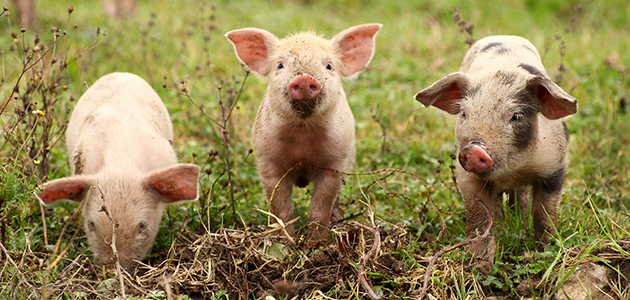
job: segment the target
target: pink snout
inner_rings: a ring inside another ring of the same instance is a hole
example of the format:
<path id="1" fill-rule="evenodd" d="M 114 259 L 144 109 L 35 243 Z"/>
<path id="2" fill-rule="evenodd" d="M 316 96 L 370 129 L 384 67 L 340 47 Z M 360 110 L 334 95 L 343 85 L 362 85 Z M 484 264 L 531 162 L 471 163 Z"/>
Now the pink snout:
<path id="1" fill-rule="evenodd" d="M 309 75 L 300 75 L 293 80 L 289 86 L 289 93 L 294 100 L 300 100 L 307 101 L 315 99 L 321 92 L 321 85 L 314 78 Z"/>
<path id="2" fill-rule="evenodd" d="M 492 158 L 488 154 L 484 148 L 482 148 L 481 144 L 477 142 L 473 142 L 463 148 L 459 153 L 459 161 L 461 165 L 466 171 L 476 173 L 482 173 L 487 171 L 491 168 L 493 163 Z"/>

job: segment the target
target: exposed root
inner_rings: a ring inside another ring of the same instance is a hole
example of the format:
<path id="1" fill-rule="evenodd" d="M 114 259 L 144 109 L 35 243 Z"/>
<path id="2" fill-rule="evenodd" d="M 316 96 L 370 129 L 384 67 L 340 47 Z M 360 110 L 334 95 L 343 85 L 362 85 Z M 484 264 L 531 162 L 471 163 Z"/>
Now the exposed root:
<path id="1" fill-rule="evenodd" d="M 487 206 L 481 201 L 487 213 L 489 222 L 487 227 L 483 234 L 473 238 L 467 239 L 461 242 L 454 245 L 448 247 L 437 252 L 430 260 L 425 272 L 423 284 L 421 292 L 418 298 L 420 300 L 424 299 L 427 290 L 430 272 L 437 259 L 442 255 L 451 251 L 458 248 L 465 246 L 478 241 L 487 237 L 493 225 L 493 222 L 491 214 Z"/>
<path id="2" fill-rule="evenodd" d="M 351 221 L 349 225 L 360 227 L 369 231 L 374 235 L 374 241 L 372 246 L 370 250 L 360 259 L 358 273 L 360 282 L 362 286 L 366 291 L 367 294 L 373 299 L 381 299 L 372 289 L 366 279 L 364 270 L 366 261 L 370 259 L 378 250 L 380 246 L 380 234 L 377 228 L 373 229 L 365 225 L 355 221 Z"/>

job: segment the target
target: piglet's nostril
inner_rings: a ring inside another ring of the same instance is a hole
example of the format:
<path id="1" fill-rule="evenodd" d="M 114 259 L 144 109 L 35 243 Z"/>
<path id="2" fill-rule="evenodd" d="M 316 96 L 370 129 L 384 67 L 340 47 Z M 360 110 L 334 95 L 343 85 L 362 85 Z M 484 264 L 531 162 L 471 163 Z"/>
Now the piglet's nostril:
<path id="1" fill-rule="evenodd" d="M 467 165 L 468 160 L 466 156 L 467 155 L 460 155 L 459 157 L 459 161 L 461 165 L 465 170 L 466 167 L 466 163 Z"/>

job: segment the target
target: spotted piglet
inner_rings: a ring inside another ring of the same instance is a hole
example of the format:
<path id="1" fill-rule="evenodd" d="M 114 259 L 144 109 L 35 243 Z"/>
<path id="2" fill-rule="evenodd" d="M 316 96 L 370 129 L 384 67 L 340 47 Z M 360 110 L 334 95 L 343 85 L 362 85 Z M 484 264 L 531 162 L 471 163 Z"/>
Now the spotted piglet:
<path id="1" fill-rule="evenodd" d="M 512 203 L 517 202 L 523 212 L 528 208 L 531 193 L 531 204 L 535 238 L 546 244 L 553 233 L 567 167 L 568 132 L 563 118 L 577 112 L 577 101 L 548 78 L 536 48 L 525 38 L 514 36 L 492 36 L 482 39 L 474 44 L 467 53 L 458 72 L 451 73 L 415 95 L 416 99 L 426 106 L 434 106 L 456 117 L 455 132 L 459 163 L 457 167 L 457 177 L 465 204 L 467 221 L 467 235 L 472 238 L 485 231 L 489 221 L 483 203 L 488 207 L 494 219 L 502 216 L 501 204 L 503 195 L 507 193 Z M 484 239 L 471 245 L 471 250 L 478 259 L 478 267 L 484 273 L 489 273 L 494 262 L 495 246 L 494 236 L 490 235 Z"/>
<path id="2" fill-rule="evenodd" d="M 78 101 L 70 118 L 66 134 L 66 143 L 73 176 L 50 181 L 44 185 L 44 189 L 38 196 L 43 203 L 50 204 L 63 199 L 82 202 L 82 217 L 86 234 L 96 263 L 109 265 L 115 261 L 111 245 L 113 237 L 113 225 L 103 209 L 103 205 L 114 222 L 118 223 L 115 246 L 121 265 L 128 269 L 147 255 L 158 232 L 164 208 L 167 204 L 197 199 L 199 167 L 193 164 L 178 164 L 176 154 L 172 146 L 173 130 L 167 110 L 159 97 L 147 82 L 135 75 L 127 73 L 112 73 L 97 80 Z"/>
<path id="3" fill-rule="evenodd" d="M 355 160 L 355 144 L 354 119 L 342 86 L 342 79 L 351 77 L 366 67 L 374 54 L 374 39 L 381 26 L 380 24 L 367 24 L 349 28 L 336 35 L 331 41 L 309 32 L 299 33 L 280 40 L 270 32 L 255 28 L 247 28 L 228 32 L 226 36 L 232 43 L 239 59 L 254 72 L 268 79 L 268 87 L 260 106 L 253 127 L 256 166 L 272 213 L 285 222 L 293 218 L 294 207 L 291 198 L 293 186 L 303 187 L 313 181 L 313 191 L 310 209 L 308 238 L 312 243 L 326 239 L 331 219 L 340 217 L 338 200 L 342 186 L 342 177 L 337 171 L 349 172 Z M 290 235 L 295 236 L 293 225 L 286 229 Z"/>

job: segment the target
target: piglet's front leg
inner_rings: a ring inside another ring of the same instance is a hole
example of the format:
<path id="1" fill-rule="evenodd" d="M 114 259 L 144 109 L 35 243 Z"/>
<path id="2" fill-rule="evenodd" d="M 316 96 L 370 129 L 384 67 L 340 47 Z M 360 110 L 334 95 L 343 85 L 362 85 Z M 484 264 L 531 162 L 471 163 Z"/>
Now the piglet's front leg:
<path id="1" fill-rule="evenodd" d="M 536 239 L 544 244 L 548 243 L 551 238 L 555 235 L 555 231 L 554 227 L 557 223 L 557 213 L 562 194 L 562 187 L 566 174 L 565 168 L 561 168 L 549 177 L 539 179 L 533 186 L 533 196 L 532 207 L 533 213 L 534 235 Z"/>
<path id="2" fill-rule="evenodd" d="M 287 179 L 281 180 L 282 176 L 272 176 L 261 178 L 263 184 L 263 188 L 266 194 L 269 205 L 270 212 L 283 221 L 285 224 L 293 218 L 294 210 L 294 206 L 291 198 L 292 190 L 292 183 Z M 286 225 L 286 231 L 290 237 L 295 237 L 294 225 Z"/>
<path id="3" fill-rule="evenodd" d="M 469 173 L 460 173 L 459 176 L 461 190 L 466 210 L 466 232 L 468 238 L 475 238 L 484 233 L 488 227 L 490 221 L 489 214 L 493 222 L 502 217 L 502 210 L 500 204 L 502 192 L 492 184 L 484 181 Z M 486 237 L 469 245 L 471 251 L 477 260 L 477 268 L 484 274 L 489 274 L 492 269 L 496 248 L 495 237 L 491 233 Z"/>
<path id="4" fill-rule="evenodd" d="M 480 200 L 479 194 L 465 196 L 465 201 L 467 221 L 466 226 L 467 237 L 470 239 L 475 238 L 483 234 L 489 225 L 489 221 L 486 207 L 484 207 L 483 200 Z M 490 232 L 486 237 L 469 245 L 471 251 L 477 260 L 476 264 L 477 268 L 481 273 L 486 275 L 489 274 L 493 267 L 496 248 L 495 236 Z"/>
<path id="5" fill-rule="evenodd" d="M 313 196 L 312 200 L 310 204 L 309 222 L 308 239 L 314 242 L 326 240 L 331 221 L 334 205 L 338 206 L 337 198 L 339 197 L 339 194 L 342 187 L 342 180 L 341 175 L 336 172 L 326 169 L 322 169 L 314 181 Z"/>

